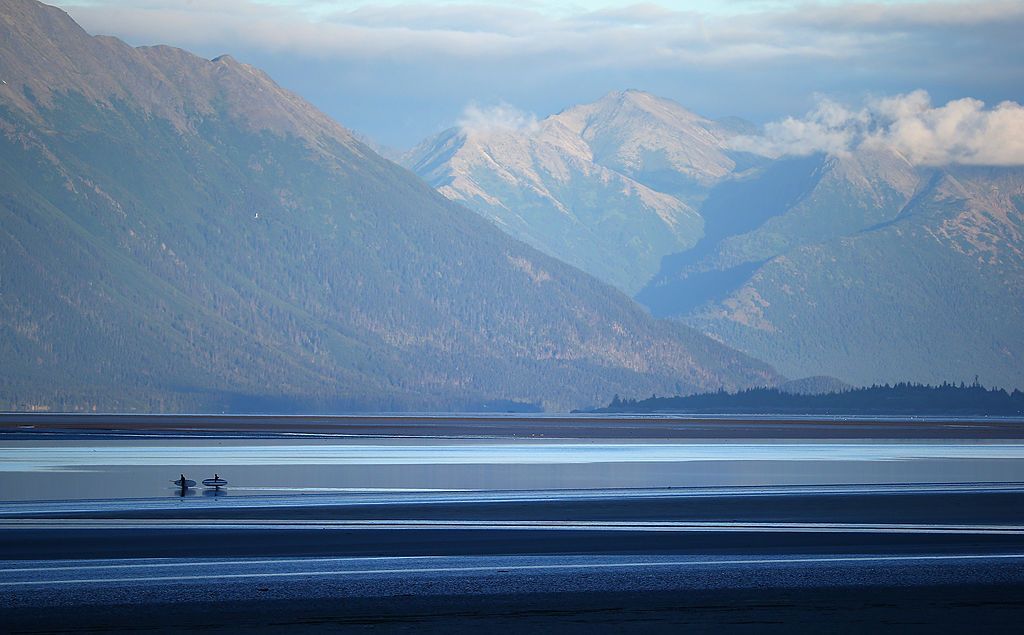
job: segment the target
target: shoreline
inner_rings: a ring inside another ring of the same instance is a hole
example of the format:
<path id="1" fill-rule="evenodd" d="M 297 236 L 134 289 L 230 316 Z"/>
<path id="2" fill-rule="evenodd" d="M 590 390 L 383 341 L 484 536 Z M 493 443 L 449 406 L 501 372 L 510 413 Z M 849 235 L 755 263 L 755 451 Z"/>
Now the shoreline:
<path id="1" fill-rule="evenodd" d="M 1024 419 L 987 417 L 856 417 L 720 415 L 663 415 L 609 416 L 545 415 L 386 414 L 302 415 L 109 414 L 0 413 L 0 439 L 71 438 L 77 435 L 92 438 L 131 436 L 143 433 L 194 436 L 220 434 L 240 436 L 253 435 L 278 438 L 298 434 L 321 435 L 325 437 L 465 438 L 480 437 L 519 439 L 781 439 L 1024 439 Z"/>
<path id="2" fill-rule="evenodd" d="M 817 432 L 826 438 L 840 432 L 881 439 L 880 432 L 889 432 L 884 438 L 900 438 L 892 432 L 907 432 L 911 438 L 934 431 L 941 438 L 953 438 L 952 433 L 1002 438 L 1024 438 L 1024 418 L 971 416 L 845 416 L 636 414 L 592 415 L 550 414 L 546 415 L 430 414 L 257 415 L 45 413 L 0 413 L 0 434 L 43 432 L 105 432 L 134 431 L 256 433 L 332 432 L 359 435 L 435 435 L 450 430 L 453 434 L 480 432 L 513 436 L 529 433 L 559 436 L 564 432 L 592 432 L 596 437 L 609 438 L 611 432 L 622 432 L 622 438 L 652 434 L 657 436 L 710 438 L 709 431 L 741 437 L 745 431 L 755 437 L 789 437 L 795 431 Z"/>

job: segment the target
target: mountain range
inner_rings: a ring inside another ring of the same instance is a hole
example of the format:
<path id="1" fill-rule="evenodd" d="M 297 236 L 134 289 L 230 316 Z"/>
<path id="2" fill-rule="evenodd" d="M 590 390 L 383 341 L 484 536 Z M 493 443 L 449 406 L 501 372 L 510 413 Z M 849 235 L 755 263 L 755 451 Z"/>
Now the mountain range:
<path id="1" fill-rule="evenodd" d="M 881 146 L 834 153 L 772 158 L 730 151 L 736 136 L 757 136 L 757 128 L 736 119 L 713 121 L 664 99 L 638 91 L 614 92 L 594 103 L 570 108 L 530 126 L 495 131 L 459 128 L 422 143 L 404 162 L 448 197 L 463 202 L 511 234 L 632 294 L 656 316 L 673 318 L 772 365 L 790 377 L 829 375 L 857 385 L 903 381 L 939 383 L 980 377 L 990 385 L 1024 388 L 1024 168 L 914 165 L 897 151 Z M 550 157 L 573 157 L 560 163 Z"/>
<path id="2" fill-rule="evenodd" d="M 695 208 L 709 187 L 737 169 L 737 160 L 750 161 L 748 156 L 726 149 L 727 140 L 738 132 L 735 122 L 716 122 L 696 115 L 674 103 L 637 90 L 611 93 L 595 103 L 573 107 L 538 122 L 476 122 L 450 129 L 423 142 L 403 157 L 403 163 L 452 200 L 466 204 L 516 238 L 584 270 L 632 295 L 656 273 L 663 256 L 694 246 L 703 234 L 703 220 Z"/>
<path id="3" fill-rule="evenodd" d="M 114 38 L 88 35 L 61 10 L 30 0 L 0 0 L 0 356 L 0 409 L 240 411 L 436 410 L 533 406 L 558 409 L 602 403 L 612 394 L 666 394 L 776 384 L 784 379 L 770 366 L 677 322 L 656 319 L 617 289 L 506 234 L 495 224 L 436 192 L 413 174 L 376 153 L 347 130 L 257 69 L 224 55 L 210 61 L 167 46 L 134 48 Z M 567 170 L 579 184 L 598 183 L 647 214 L 645 222 L 666 234 L 665 241 L 637 248 L 652 253 L 643 270 L 653 275 L 661 253 L 697 243 L 702 222 L 689 203 L 641 183 L 657 162 L 639 145 L 633 177 L 579 167 L 558 150 L 539 142 L 534 150 Z M 665 158 L 671 165 L 701 164 L 680 181 L 721 178 L 704 155 Z M 613 144 L 594 119 L 593 140 Z M 528 197 L 545 200 L 543 177 Z M 605 219 L 611 226 L 630 227 L 624 216 Z M 644 276 L 631 274 L 622 279 L 637 289 Z"/>

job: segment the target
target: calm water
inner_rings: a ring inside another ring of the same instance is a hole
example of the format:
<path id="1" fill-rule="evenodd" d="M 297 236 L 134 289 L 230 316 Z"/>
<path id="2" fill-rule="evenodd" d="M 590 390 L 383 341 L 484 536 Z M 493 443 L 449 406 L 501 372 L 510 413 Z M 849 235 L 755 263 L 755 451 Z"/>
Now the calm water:
<path id="1" fill-rule="evenodd" d="M 0 440 L 0 500 L 45 500 L 177 496 L 170 482 L 182 472 L 198 481 L 216 472 L 229 480 L 228 496 L 375 490 L 440 490 L 612 488 L 701 486 L 985 482 L 1024 482 L 1024 441 L 778 441 L 671 441 L 459 439 L 251 439 L 229 438 L 177 439 Z"/>

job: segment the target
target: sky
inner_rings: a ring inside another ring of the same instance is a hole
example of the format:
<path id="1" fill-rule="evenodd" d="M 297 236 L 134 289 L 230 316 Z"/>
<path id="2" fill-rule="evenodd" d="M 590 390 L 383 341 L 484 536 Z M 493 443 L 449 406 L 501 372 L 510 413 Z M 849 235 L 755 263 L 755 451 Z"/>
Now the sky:
<path id="1" fill-rule="evenodd" d="M 341 123 L 389 147 L 406 148 L 453 125 L 470 109 L 501 105 L 541 118 L 575 104 L 591 102 L 609 91 L 636 88 L 666 97 L 708 117 L 739 116 L 759 124 L 772 124 L 783 137 L 786 118 L 815 119 L 825 104 L 844 104 L 854 112 L 892 96 L 925 94 L 938 107 L 954 101 L 984 113 L 1005 101 L 1024 102 L 1024 0 L 966 2 L 922 0 L 875 2 L 756 0 L 669 2 L 478 0 L 472 2 L 332 0 L 47 0 L 64 9 L 90 33 L 117 36 L 134 45 L 171 44 L 210 58 L 226 53 L 265 70 L 280 84 L 302 95 Z"/>

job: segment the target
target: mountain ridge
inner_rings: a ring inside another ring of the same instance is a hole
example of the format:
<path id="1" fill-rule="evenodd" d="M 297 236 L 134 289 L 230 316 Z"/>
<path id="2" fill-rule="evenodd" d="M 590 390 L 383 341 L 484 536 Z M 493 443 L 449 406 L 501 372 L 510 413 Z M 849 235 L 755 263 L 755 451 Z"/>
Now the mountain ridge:
<path id="1" fill-rule="evenodd" d="M 732 172 L 737 165 L 722 149 L 729 135 L 718 123 L 691 112 L 677 103 L 637 89 L 611 92 L 594 103 L 570 107 L 551 117 L 575 132 L 593 148 L 595 162 L 642 182 L 644 172 L 653 169 L 646 165 L 644 153 L 663 153 L 662 161 L 679 173 L 707 186 Z M 638 116 L 645 125 L 637 126 Z M 650 136 L 637 133 L 648 132 Z"/>
<path id="2" fill-rule="evenodd" d="M 1021 282 L 1024 213 L 1011 202 L 1015 192 L 1024 192 L 1024 171 L 1016 168 L 948 168 L 922 170 L 918 189 L 902 205 L 890 207 L 889 218 L 848 233 L 841 233 L 797 245 L 762 261 L 732 293 L 694 309 L 682 320 L 754 355 L 761 351 L 786 374 L 804 375 L 827 369 L 847 381 L 858 384 L 908 380 L 940 383 L 951 376 L 966 379 L 979 374 L 985 382 L 1024 387 L 1024 344 Z"/>
<path id="3" fill-rule="evenodd" d="M 707 188 L 738 167 L 724 146 L 734 130 L 690 112 L 675 103 L 640 91 L 630 90 L 611 93 L 591 104 L 571 107 L 539 121 L 474 123 L 452 128 L 421 142 L 401 162 L 451 199 L 462 202 L 515 237 L 633 294 L 657 271 L 661 257 L 692 246 L 702 237 L 702 222 L 694 207 Z M 623 119 L 636 118 L 641 112 L 643 122 L 622 130 Z"/>

